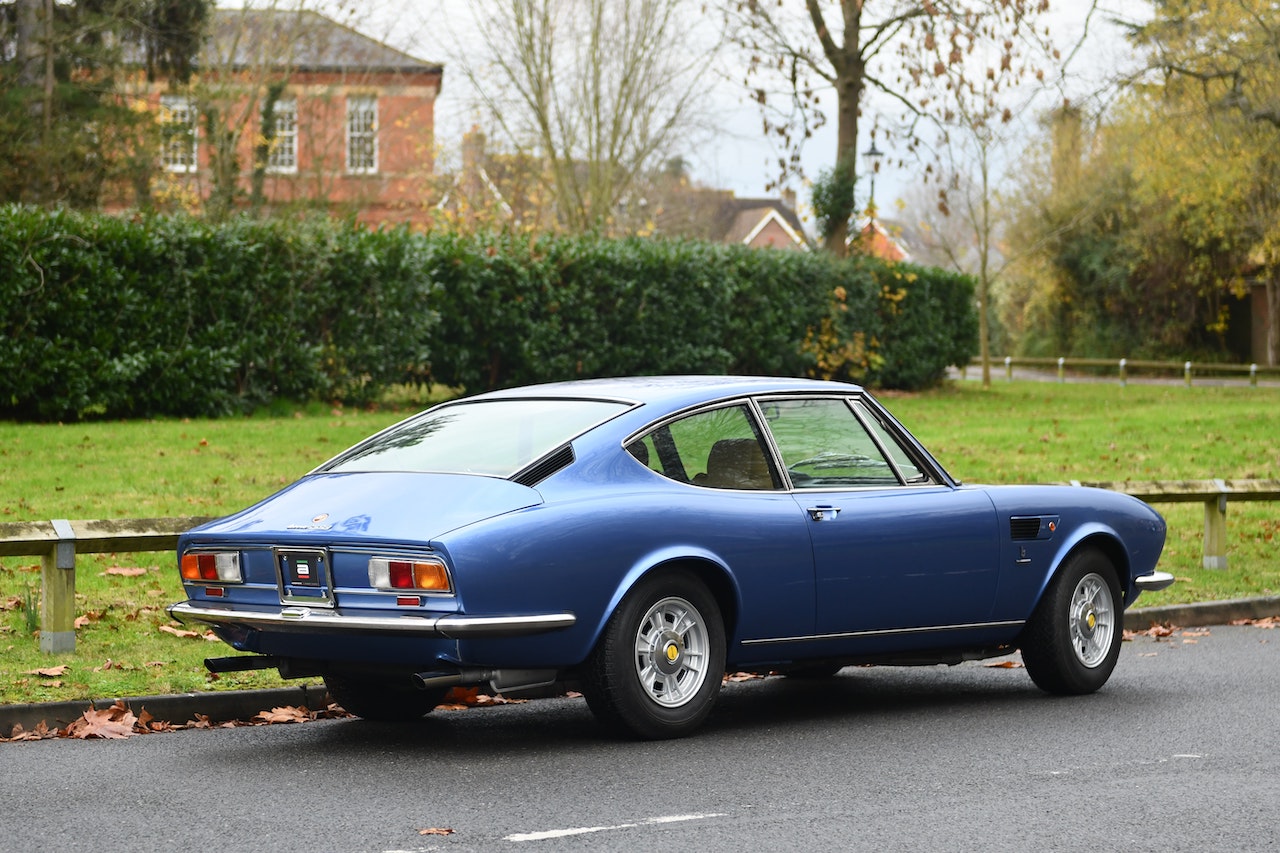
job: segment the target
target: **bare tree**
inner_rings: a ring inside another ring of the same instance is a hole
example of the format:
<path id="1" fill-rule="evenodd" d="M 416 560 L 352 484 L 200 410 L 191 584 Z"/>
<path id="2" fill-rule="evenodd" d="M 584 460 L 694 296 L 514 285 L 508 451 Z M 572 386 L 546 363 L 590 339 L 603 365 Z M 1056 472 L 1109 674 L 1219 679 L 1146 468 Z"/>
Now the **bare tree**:
<path id="1" fill-rule="evenodd" d="M 920 146 L 916 128 L 922 119 L 944 123 L 953 119 L 956 93 L 971 89 L 975 81 L 990 80 L 996 87 L 1032 71 L 1028 62 L 1044 45 L 1032 26 L 1049 5 L 1043 0 L 843 0 L 838 4 L 805 0 L 803 14 L 793 5 L 766 3 L 759 0 L 723 0 L 722 6 L 736 44 L 745 52 L 744 83 L 761 106 L 765 132 L 779 141 L 784 154 L 779 159 L 780 180 L 800 170 L 800 153 L 807 139 L 827 121 L 827 107 L 821 99 L 834 93 L 837 131 L 827 215 L 830 221 L 824 247 L 838 254 L 845 254 L 849 222 L 856 208 L 853 192 L 856 184 L 859 126 L 866 93 L 877 90 L 900 107 L 905 119 L 902 132 L 910 151 Z M 979 55 L 992 54 L 991 62 L 975 61 L 974 54 L 980 47 Z"/>
<path id="2" fill-rule="evenodd" d="M 663 159 L 691 127 L 704 87 L 700 82 L 715 51 L 695 41 L 685 0 L 486 0 L 475 5 L 474 15 L 484 48 L 480 61 L 463 56 L 460 60 L 482 103 L 519 152 L 532 152 L 542 161 L 561 225 L 573 231 L 618 228 L 618 210 L 629 201 L 641 176 Z"/>

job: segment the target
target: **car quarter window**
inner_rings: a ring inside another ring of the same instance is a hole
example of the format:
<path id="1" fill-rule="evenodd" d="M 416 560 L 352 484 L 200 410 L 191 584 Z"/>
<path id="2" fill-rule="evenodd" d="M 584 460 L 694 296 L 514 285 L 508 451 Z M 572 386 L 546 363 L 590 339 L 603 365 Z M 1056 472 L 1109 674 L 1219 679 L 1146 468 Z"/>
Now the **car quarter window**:
<path id="1" fill-rule="evenodd" d="M 880 441 L 880 445 L 886 449 L 906 481 L 911 484 L 928 482 L 929 478 L 927 474 L 898 442 L 878 412 L 859 401 L 854 401 L 853 406 L 862 416 L 863 420 L 875 434 Z"/>
<path id="2" fill-rule="evenodd" d="M 845 399 L 826 398 L 762 400 L 761 407 L 795 489 L 820 489 L 836 487 L 895 486 L 901 483 L 894 469 Z"/>
<path id="3" fill-rule="evenodd" d="M 747 406 L 735 405 L 696 413 L 663 425 L 629 444 L 627 450 L 640 461 L 659 473 L 678 481 L 709 488 L 756 490 L 778 489 L 778 482 L 769 464 L 766 450 Z"/>

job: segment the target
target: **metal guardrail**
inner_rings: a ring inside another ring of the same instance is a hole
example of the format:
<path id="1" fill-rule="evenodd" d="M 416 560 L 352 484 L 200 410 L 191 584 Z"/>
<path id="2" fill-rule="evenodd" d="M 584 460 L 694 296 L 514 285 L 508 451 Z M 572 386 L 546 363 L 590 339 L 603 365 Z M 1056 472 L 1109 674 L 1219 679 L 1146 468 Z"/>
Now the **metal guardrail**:
<path id="1" fill-rule="evenodd" d="M 124 553 L 175 550 L 180 533 L 211 519 L 204 517 L 173 518 L 0 523 L 0 556 L 41 556 L 40 649 L 49 654 L 75 651 L 75 556 L 84 553 Z M 1228 501 L 1280 501 L 1280 480 L 1207 480 L 1135 482 L 1070 482 L 1075 486 L 1089 486 L 1127 493 L 1149 503 L 1203 503 L 1205 510 L 1203 564 L 1206 569 L 1225 570 L 1227 566 L 1226 511 Z"/>
<path id="2" fill-rule="evenodd" d="M 1001 359 L 990 359 L 992 367 L 1003 364 L 1007 381 L 1013 381 L 1015 366 L 1056 369 L 1058 382 L 1066 382 L 1066 371 L 1070 368 L 1115 369 L 1121 386 L 1126 384 L 1131 370 L 1181 373 L 1186 385 L 1191 386 L 1196 376 L 1246 375 L 1250 385 L 1256 387 L 1260 376 L 1280 378 L 1280 367 L 1269 367 L 1256 364 L 1232 364 L 1208 362 L 1178 361 L 1159 361 L 1122 358 L 1110 359 L 1054 357 L 1017 357 L 1007 356 Z M 974 357 L 966 367 L 981 367 L 982 361 L 980 357 Z"/>

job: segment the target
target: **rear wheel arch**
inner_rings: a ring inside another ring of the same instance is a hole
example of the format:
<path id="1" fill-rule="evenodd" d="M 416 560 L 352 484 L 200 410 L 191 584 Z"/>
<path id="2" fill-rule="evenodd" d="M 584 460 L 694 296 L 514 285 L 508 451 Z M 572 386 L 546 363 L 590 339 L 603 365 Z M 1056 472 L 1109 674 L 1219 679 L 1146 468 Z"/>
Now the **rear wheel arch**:
<path id="1" fill-rule="evenodd" d="M 720 610 L 726 637 L 733 637 L 738 620 L 740 609 L 740 597 L 737 587 L 727 569 L 711 559 L 695 556 L 684 556 L 657 561 L 645 568 L 631 571 L 616 588 L 610 601 L 600 616 L 600 620 L 592 635 L 590 649 L 598 643 L 608 622 L 631 590 L 647 578 L 657 573 L 670 572 L 694 578 L 704 584 L 715 599 Z"/>

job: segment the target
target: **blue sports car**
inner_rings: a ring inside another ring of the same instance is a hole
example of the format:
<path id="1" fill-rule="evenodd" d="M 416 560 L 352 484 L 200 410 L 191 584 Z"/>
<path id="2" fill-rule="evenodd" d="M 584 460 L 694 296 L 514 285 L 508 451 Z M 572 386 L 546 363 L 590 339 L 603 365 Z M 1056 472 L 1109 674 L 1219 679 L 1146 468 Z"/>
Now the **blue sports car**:
<path id="1" fill-rule="evenodd" d="M 414 719 L 431 710 L 450 686 L 488 684 L 500 692 L 573 681 L 603 724 L 632 737 L 663 738 L 688 734 L 710 714 L 726 670 L 828 675 L 848 664 L 948 664 L 1021 650 L 1030 678 L 1051 694 L 1084 694 L 1101 688 L 1117 663 L 1124 610 L 1142 591 L 1165 588 L 1173 577 L 1156 569 L 1167 531 L 1159 513 L 1123 494 L 1070 486 L 979 486 L 959 484 L 868 392 L 843 383 L 763 377 L 655 377 L 580 381 L 503 390 L 439 405 L 372 436 L 252 508 L 193 529 L 179 540 L 180 573 L 189 599 L 168 609 L 181 622 L 207 625 L 242 655 L 208 661 L 215 672 L 276 667 L 284 677 L 322 676 L 336 702 L 369 719 Z"/>

